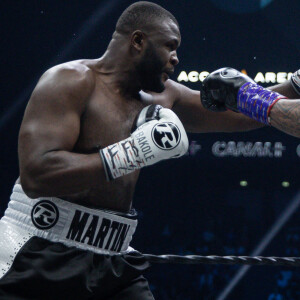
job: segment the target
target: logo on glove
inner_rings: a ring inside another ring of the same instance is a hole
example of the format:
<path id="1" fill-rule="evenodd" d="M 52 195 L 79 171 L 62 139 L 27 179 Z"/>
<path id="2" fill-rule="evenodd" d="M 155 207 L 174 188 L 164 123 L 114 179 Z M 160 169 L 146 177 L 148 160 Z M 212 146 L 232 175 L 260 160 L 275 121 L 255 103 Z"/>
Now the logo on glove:
<path id="1" fill-rule="evenodd" d="M 234 78 L 239 76 L 239 72 L 236 71 L 236 70 L 229 68 L 224 68 L 220 74 L 221 77 L 226 78 Z"/>
<path id="2" fill-rule="evenodd" d="M 49 229 L 53 227 L 57 222 L 59 217 L 59 213 L 58 209 L 56 205 L 50 201 L 46 200 L 42 200 L 35 204 L 31 212 L 31 218 L 33 223 L 37 228 L 42 229 Z"/>
<path id="3" fill-rule="evenodd" d="M 161 149 L 165 150 L 169 150 L 173 149 L 179 144 L 181 135 L 179 130 L 177 126 L 174 124 L 170 122 L 165 122 L 167 123 L 160 123 L 156 124 L 152 130 L 152 139 L 156 146 Z"/>

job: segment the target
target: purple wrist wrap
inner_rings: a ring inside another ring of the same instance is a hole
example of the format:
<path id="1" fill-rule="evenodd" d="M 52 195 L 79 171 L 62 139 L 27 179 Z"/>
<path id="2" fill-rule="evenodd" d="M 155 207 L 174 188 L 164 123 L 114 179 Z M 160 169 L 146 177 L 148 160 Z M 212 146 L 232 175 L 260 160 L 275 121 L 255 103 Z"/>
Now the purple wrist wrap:
<path id="1" fill-rule="evenodd" d="M 237 107 L 240 112 L 246 115 L 255 120 L 263 123 L 269 125 L 268 117 L 270 109 L 275 102 L 280 99 L 287 98 L 280 94 L 269 90 L 262 87 L 255 83 L 250 82 L 246 83 L 239 89 L 237 99 Z"/>

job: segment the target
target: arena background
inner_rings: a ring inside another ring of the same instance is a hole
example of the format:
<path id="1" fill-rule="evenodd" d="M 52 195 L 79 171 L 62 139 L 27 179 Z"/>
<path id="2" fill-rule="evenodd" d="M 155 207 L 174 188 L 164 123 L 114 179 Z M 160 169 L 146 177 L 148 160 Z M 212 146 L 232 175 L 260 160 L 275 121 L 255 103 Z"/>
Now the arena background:
<path id="1" fill-rule="evenodd" d="M 243 255 L 255 254 L 279 256 L 300 256 L 299 196 L 300 182 L 299 178 L 300 140 L 270 128 L 264 128 L 246 133 L 210 133 L 189 135 L 191 144 L 188 155 L 178 160 L 167 161 L 143 170 L 136 190 L 134 204 L 139 213 L 139 225 L 132 245 L 144 253 Z M 1 0 L 1 94 L 0 109 L 1 171 L 0 176 L 1 216 L 6 207 L 13 184 L 18 175 L 17 146 L 17 137 L 24 110 L 32 89 L 43 72 L 53 65 L 80 58 L 96 58 L 102 55 L 111 37 L 117 19 L 123 10 L 134 1 L 117 0 L 97 1 L 86 0 L 66 1 Z M 265 86 L 272 85 L 283 80 L 300 67 L 300 33 L 299 20 L 300 0 L 208 0 L 186 1 L 174 0 L 170 1 L 154 1 L 172 12 L 179 21 L 182 35 L 182 45 L 178 51 L 180 61 L 173 78 L 194 89 L 201 89 L 201 81 L 207 73 L 224 66 L 230 66 L 246 72 Z M 146 275 L 156 299 L 269 299 L 300 299 L 300 269 L 277 267 L 262 267 L 242 268 L 238 266 L 204 265 L 154 265 Z"/>

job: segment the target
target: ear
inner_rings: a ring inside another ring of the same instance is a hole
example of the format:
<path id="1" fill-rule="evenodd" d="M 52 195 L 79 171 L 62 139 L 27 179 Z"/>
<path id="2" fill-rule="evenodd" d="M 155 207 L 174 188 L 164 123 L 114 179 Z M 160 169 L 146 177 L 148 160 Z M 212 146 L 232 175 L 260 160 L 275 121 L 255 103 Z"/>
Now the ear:
<path id="1" fill-rule="evenodd" d="M 142 51 L 143 48 L 145 43 L 145 35 L 142 31 L 138 30 L 137 30 L 133 32 L 131 36 L 131 43 L 132 47 L 134 47 L 138 52 Z"/>

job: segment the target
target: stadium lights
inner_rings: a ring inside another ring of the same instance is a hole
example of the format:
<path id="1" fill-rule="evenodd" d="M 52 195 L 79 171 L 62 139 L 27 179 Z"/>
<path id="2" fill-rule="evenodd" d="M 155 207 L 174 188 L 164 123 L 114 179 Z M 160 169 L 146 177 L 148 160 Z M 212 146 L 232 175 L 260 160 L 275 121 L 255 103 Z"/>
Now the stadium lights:
<path id="1" fill-rule="evenodd" d="M 241 180 L 240 182 L 240 186 L 244 187 L 248 186 L 248 182 L 244 180 Z"/>
<path id="2" fill-rule="evenodd" d="M 281 183 L 282 187 L 285 187 L 286 188 L 290 186 L 290 183 L 288 181 L 284 181 Z"/>

